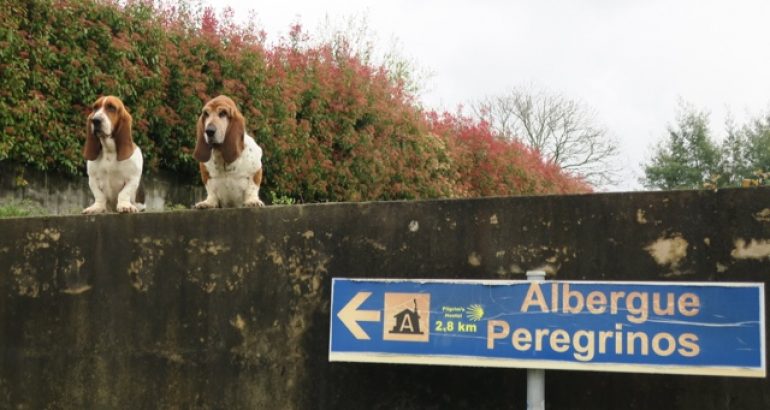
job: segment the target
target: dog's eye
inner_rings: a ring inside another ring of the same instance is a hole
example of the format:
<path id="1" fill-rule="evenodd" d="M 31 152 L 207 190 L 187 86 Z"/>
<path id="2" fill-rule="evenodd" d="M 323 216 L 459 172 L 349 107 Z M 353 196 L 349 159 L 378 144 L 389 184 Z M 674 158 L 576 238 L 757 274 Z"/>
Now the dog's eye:
<path id="1" fill-rule="evenodd" d="M 202 116 L 204 119 L 208 117 L 209 115 L 210 114 L 206 111 L 204 111 L 203 113 L 202 111 Z"/>
<path id="2" fill-rule="evenodd" d="M 116 106 L 112 104 L 108 104 L 106 107 L 107 110 L 111 112 L 115 112 L 116 110 Z"/>
<path id="3" fill-rule="evenodd" d="M 227 115 L 226 111 L 222 111 L 218 113 L 220 118 L 224 118 L 226 115 L 227 117 Z"/>

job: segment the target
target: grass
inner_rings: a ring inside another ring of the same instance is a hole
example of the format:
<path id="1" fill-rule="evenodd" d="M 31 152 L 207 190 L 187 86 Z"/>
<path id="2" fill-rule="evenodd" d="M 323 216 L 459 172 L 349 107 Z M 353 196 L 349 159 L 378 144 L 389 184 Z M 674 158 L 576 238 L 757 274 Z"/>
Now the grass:
<path id="1" fill-rule="evenodd" d="M 271 204 L 276 205 L 291 205 L 295 204 L 295 200 L 292 198 L 288 196 L 284 195 L 278 196 L 273 192 L 271 190 L 270 194 L 271 198 Z"/>
<path id="2" fill-rule="evenodd" d="M 168 202 L 164 204 L 163 212 L 164 211 L 170 211 L 187 210 L 191 208 L 187 205 L 169 202 Z"/>
<path id="3" fill-rule="evenodd" d="M 48 211 L 36 202 L 29 200 L 14 200 L 7 200 L 0 202 L 0 219 L 5 218 L 11 218 L 33 216 L 40 216 L 47 215 Z"/>

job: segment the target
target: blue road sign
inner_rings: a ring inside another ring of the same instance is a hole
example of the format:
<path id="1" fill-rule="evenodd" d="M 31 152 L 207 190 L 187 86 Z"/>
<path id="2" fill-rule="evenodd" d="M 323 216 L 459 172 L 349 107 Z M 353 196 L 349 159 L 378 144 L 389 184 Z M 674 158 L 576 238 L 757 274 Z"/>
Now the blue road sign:
<path id="1" fill-rule="evenodd" d="M 684 374 L 754 377 L 765 377 L 764 285 L 759 283 L 590 282 L 586 281 L 454 281 L 351 279 L 333 278 L 329 360 L 337 361 L 424 364 Z"/>

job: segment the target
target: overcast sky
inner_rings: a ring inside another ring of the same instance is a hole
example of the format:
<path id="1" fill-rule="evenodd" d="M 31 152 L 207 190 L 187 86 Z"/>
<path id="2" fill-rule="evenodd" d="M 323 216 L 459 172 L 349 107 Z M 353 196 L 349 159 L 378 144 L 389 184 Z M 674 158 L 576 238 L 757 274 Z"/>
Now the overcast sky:
<path id="1" fill-rule="evenodd" d="M 599 120 L 620 142 L 623 183 L 609 190 L 641 190 L 638 180 L 643 174 L 640 164 L 650 156 L 652 145 L 665 136 L 666 126 L 675 120 L 679 97 L 711 112 L 711 123 L 717 137 L 723 135 L 725 117 L 729 110 L 738 123 L 770 109 L 770 0 L 709 1 L 705 0 L 645 1 L 615 0 L 442 1 L 398 0 L 255 1 L 233 0 L 227 3 L 235 9 L 237 18 L 244 19 L 254 10 L 259 25 L 267 31 L 269 43 L 285 35 L 292 23 L 299 22 L 312 33 L 327 20 L 342 22 L 347 18 L 365 16 L 380 48 L 388 49 L 396 38 L 401 54 L 431 74 L 421 98 L 425 107 L 455 111 L 459 104 L 466 105 L 485 96 L 500 94 L 515 86 L 532 84 L 582 101 L 597 112 Z"/>

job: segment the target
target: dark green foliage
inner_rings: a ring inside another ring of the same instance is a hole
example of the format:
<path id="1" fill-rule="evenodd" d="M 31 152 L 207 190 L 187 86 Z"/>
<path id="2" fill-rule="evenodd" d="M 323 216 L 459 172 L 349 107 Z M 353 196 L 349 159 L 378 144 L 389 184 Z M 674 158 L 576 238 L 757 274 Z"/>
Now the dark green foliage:
<path id="1" fill-rule="evenodd" d="M 668 138 L 659 144 L 656 148 L 651 162 L 645 166 L 645 177 L 644 184 L 650 188 L 673 189 L 698 188 L 713 175 L 717 175 L 719 170 L 719 151 L 716 143 L 712 140 L 708 126 L 708 114 L 683 107 L 675 127 L 668 127 Z"/>
<path id="2" fill-rule="evenodd" d="M 697 111 L 691 106 L 684 104 L 680 107 L 680 112 L 676 127 L 669 127 L 668 138 L 658 144 L 650 161 L 644 165 L 645 175 L 642 181 L 646 187 L 662 189 L 691 189 L 739 186 L 747 187 L 767 184 L 770 170 L 770 114 L 755 118 L 741 127 L 737 127 L 730 119 L 727 124 L 727 134 L 722 140 L 721 145 L 712 138 L 707 113 Z"/>

